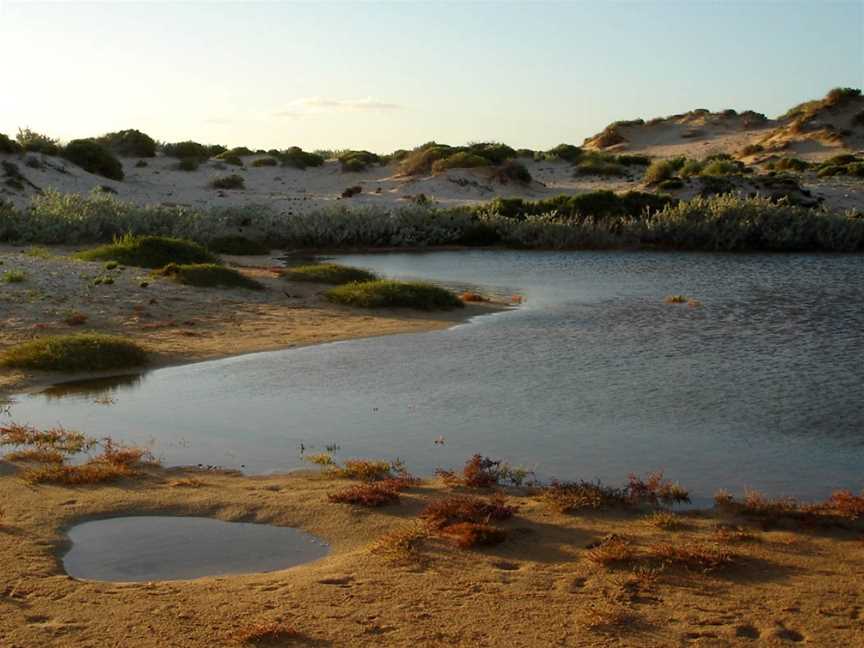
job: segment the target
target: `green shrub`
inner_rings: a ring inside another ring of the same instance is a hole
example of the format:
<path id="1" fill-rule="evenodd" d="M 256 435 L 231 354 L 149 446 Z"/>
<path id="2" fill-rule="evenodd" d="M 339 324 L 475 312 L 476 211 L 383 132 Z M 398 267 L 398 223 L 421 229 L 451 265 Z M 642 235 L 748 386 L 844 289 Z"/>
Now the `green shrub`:
<path id="1" fill-rule="evenodd" d="M 431 173 L 435 163 L 452 155 L 459 150 L 447 145 L 441 145 L 431 142 L 415 149 L 406 155 L 400 164 L 399 170 L 403 175 L 413 176 Z"/>
<path id="2" fill-rule="evenodd" d="M 207 248 L 212 251 L 220 254 L 239 255 L 264 255 L 269 254 L 270 248 L 263 243 L 240 236 L 226 236 L 212 239 L 207 243 Z"/>
<path id="3" fill-rule="evenodd" d="M 851 154 L 843 154 L 839 155 L 833 156 L 825 160 L 821 164 L 821 166 L 835 166 L 839 165 L 841 166 L 845 165 L 859 161 L 855 155 Z"/>
<path id="4" fill-rule="evenodd" d="M 850 176 L 861 178 L 864 177 L 864 162 L 856 162 L 846 166 L 846 174 Z"/>
<path id="5" fill-rule="evenodd" d="M 338 286 L 327 291 L 326 298 L 335 303 L 359 307 L 370 308 L 405 307 L 426 310 L 438 310 L 464 307 L 463 303 L 456 295 L 444 289 L 427 283 L 386 280 L 374 280 L 376 281 L 357 282 Z"/>
<path id="6" fill-rule="evenodd" d="M 87 171 L 94 174 L 118 181 L 123 180 L 124 176 L 123 168 L 121 163 L 108 148 L 91 139 L 77 139 L 69 142 L 63 149 L 63 157 Z"/>
<path id="7" fill-rule="evenodd" d="M 665 180 L 657 184 L 657 188 L 662 191 L 671 191 L 680 189 L 684 187 L 684 183 L 681 179 L 676 177 Z"/>
<path id="8" fill-rule="evenodd" d="M 60 151 L 60 146 L 58 140 L 33 131 L 28 128 L 22 129 L 19 128 L 16 139 L 23 151 L 28 152 L 40 153 L 53 156 L 59 155 Z"/>
<path id="9" fill-rule="evenodd" d="M 279 164 L 278 160 L 272 157 L 267 157 L 254 160 L 251 164 L 251 166 L 256 167 L 273 167 Z"/>
<path id="10" fill-rule="evenodd" d="M 21 145 L 16 141 L 11 139 L 7 135 L 0 133 L 0 153 L 11 154 L 21 153 L 22 149 Z"/>
<path id="11" fill-rule="evenodd" d="M 705 176 L 720 176 L 737 175 L 743 172 L 745 168 L 740 162 L 721 159 L 709 162 L 702 169 L 700 175 Z"/>
<path id="12" fill-rule="evenodd" d="M 462 151 L 454 154 L 446 158 L 435 161 L 432 165 L 432 171 L 435 173 L 440 173 L 450 169 L 459 168 L 473 168 L 490 166 L 491 162 L 487 159 L 478 155 Z"/>
<path id="13" fill-rule="evenodd" d="M 162 268 L 152 272 L 154 276 L 167 277 L 181 284 L 199 287 L 215 287 L 238 288 L 261 290 L 265 287 L 259 282 L 245 276 L 236 270 L 213 263 L 183 264 L 170 263 Z"/>
<path id="14" fill-rule="evenodd" d="M 362 269 L 331 263 L 321 263 L 290 267 L 282 274 L 288 280 L 341 285 L 354 282 L 372 281 L 379 278 L 373 273 Z"/>
<path id="15" fill-rule="evenodd" d="M 641 218 L 647 214 L 659 212 L 667 206 L 676 202 L 671 197 L 632 191 L 620 195 L 610 190 L 600 190 L 580 194 L 573 196 L 563 195 L 535 202 L 525 201 L 518 198 L 499 198 L 492 201 L 487 205 L 474 209 L 497 214 L 509 219 L 525 220 L 533 216 L 540 216 L 554 212 L 567 221 L 582 221 L 589 219 L 600 221 L 615 217 Z"/>
<path id="16" fill-rule="evenodd" d="M 669 179 L 675 176 L 676 172 L 674 164 L 668 160 L 655 160 L 649 166 L 645 173 L 644 179 L 647 184 L 656 184 Z"/>
<path id="17" fill-rule="evenodd" d="M 768 169 L 780 171 L 790 171 L 801 172 L 807 170 L 810 166 L 810 164 L 804 160 L 796 158 L 785 157 L 774 161 L 769 162 L 766 166 Z"/>
<path id="18" fill-rule="evenodd" d="M 108 148 L 116 154 L 121 156 L 149 158 L 156 156 L 156 143 L 151 137 L 140 131 L 132 129 L 108 133 L 96 139 L 98 143 Z"/>
<path id="19" fill-rule="evenodd" d="M 237 158 L 254 155 L 255 152 L 244 146 L 239 147 L 235 147 L 225 151 L 221 152 L 215 156 L 217 158 L 227 162 L 228 158 Z"/>
<path id="20" fill-rule="evenodd" d="M 136 162 L 135 167 L 136 168 L 145 168 L 149 166 L 149 164 L 144 160 L 140 160 Z"/>
<path id="21" fill-rule="evenodd" d="M 739 151 L 739 155 L 743 157 L 751 156 L 760 153 L 764 151 L 764 147 L 760 144 L 748 144 Z"/>
<path id="22" fill-rule="evenodd" d="M 94 333 L 79 333 L 70 335 L 47 336 L 13 346 L 0 353 L 0 366 L 15 368 L 54 371 L 99 371 L 141 366 L 147 363 L 147 356 L 143 349 L 132 341 L 119 337 Z"/>
<path id="23" fill-rule="evenodd" d="M 184 158 L 179 161 L 175 167 L 178 171 L 179 170 L 190 172 L 195 171 L 199 168 L 200 164 L 199 159 L 195 158 Z"/>
<path id="24" fill-rule="evenodd" d="M 857 98 L 861 96 L 861 90 L 856 88 L 844 87 L 837 87 L 829 91 L 824 100 L 825 105 L 830 106 L 837 105 L 846 101 L 847 100 Z"/>
<path id="25" fill-rule="evenodd" d="M 506 161 L 516 157 L 516 151 L 511 147 L 501 143 L 473 143 L 464 148 L 467 153 L 479 156 L 488 160 L 493 165 L 501 165 Z"/>
<path id="26" fill-rule="evenodd" d="M 243 166 L 243 162 L 241 158 L 237 156 L 233 155 L 227 155 L 223 154 L 217 157 L 222 163 L 230 165 L 242 167 Z"/>
<path id="27" fill-rule="evenodd" d="M 688 159 L 678 171 L 678 175 L 682 178 L 686 178 L 700 175 L 702 172 L 704 167 L 704 163 L 698 160 L 692 159 Z"/>
<path id="28" fill-rule="evenodd" d="M 627 170 L 625 166 L 616 162 L 590 158 L 578 163 L 575 170 L 576 175 L 583 176 L 593 175 L 602 176 L 623 176 L 627 175 Z"/>
<path id="29" fill-rule="evenodd" d="M 294 146 L 282 152 L 277 156 L 281 161 L 283 166 L 304 170 L 310 167 L 318 167 L 324 165 L 325 157 L 316 153 L 305 152 L 301 148 Z"/>
<path id="30" fill-rule="evenodd" d="M 570 144 L 563 143 L 537 156 L 543 160 L 563 160 L 572 163 L 576 163 L 582 158 L 584 153 L 581 148 Z"/>
<path id="31" fill-rule="evenodd" d="M 221 189 L 243 189 L 245 186 L 245 181 L 242 176 L 235 174 L 228 175 L 213 179 L 210 184 L 212 188 Z"/>
<path id="32" fill-rule="evenodd" d="M 213 155 L 209 147 L 193 141 L 185 141 L 176 143 L 167 143 L 160 145 L 164 156 L 186 159 L 192 158 L 200 160 L 207 160 Z"/>
<path id="33" fill-rule="evenodd" d="M 0 283 L 20 283 L 25 281 L 26 277 L 26 273 L 22 271 L 16 270 L 10 270 L 3 273 L 0 277 Z"/>
<path id="34" fill-rule="evenodd" d="M 80 252 L 74 255 L 77 259 L 88 261 L 116 261 L 123 265 L 148 268 L 159 268 L 171 263 L 189 264 L 194 263 L 209 263 L 219 260 L 199 244 L 181 239 L 158 236 L 137 236 L 127 235 L 117 239 L 113 243 Z"/>
<path id="35" fill-rule="evenodd" d="M 648 156 L 644 155 L 628 154 L 616 155 L 614 161 L 625 166 L 648 166 L 652 163 L 652 159 Z"/>
<path id="36" fill-rule="evenodd" d="M 532 177 L 530 173 L 522 163 L 512 160 L 508 160 L 496 168 L 492 177 L 504 185 L 510 182 L 526 185 L 532 183 Z"/>
<path id="37" fill-rule="evenodd" d="M 368 151 L 355 151 L 351 150 L 342 153 L 338 158 L 341 164 L 341 168 L 343 172 L 358 172 L 367 170 L 370 165 L 380 163 L 379 156 Z"/>

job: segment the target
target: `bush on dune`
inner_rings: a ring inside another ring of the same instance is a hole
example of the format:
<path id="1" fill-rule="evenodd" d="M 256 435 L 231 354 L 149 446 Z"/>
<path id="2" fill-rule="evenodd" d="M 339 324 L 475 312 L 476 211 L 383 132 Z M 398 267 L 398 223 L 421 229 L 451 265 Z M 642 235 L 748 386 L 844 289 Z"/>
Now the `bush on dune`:
<path id="1" fill-rule="evenodd" d="M 318 167 L 324 164 L 325 158 L 321 155 L 315 153 L 305 152 L 300 148 L 295 146 L 287 149 L 274 156 L 281 160 L 282 166 L 304 170 L 310 167 Z"/>
<path id="2" fill-rule="evenodd" d="M 98 371 L 140 366 L 146 363 L 147 357 L 142 348 L 132 341 L 119 337 L 94 333 L 80 333 L 71 335 L 47 336 L 10 347 L 0 354 L 0 365 L 11 368 L 18 368 L 53 371 Z"/>
<path id="3" fill-rule="evenodd" d="M 433 163 L 431 169 L 433 173 L 440 173 L 450 169 L 463 168 L 473 168 L 490 166 L 491 162 L 487 159 L 478 155 L 462 151 L 452 155 L 443 159 L 438 160 Z"/>
<path id="4" fill-rule="evenodd" d="M 190 159 L 207 160 L 213 155 L 212 148 L 193 141 L 184 141 L 175 143 L 165 143 L 161 145 L 162 152 L 165 156 L 186 159 Z"/>
<path id="5" fill-rule="evenodd" d="M 284 271 L 283 277 L 289 280 L 296 281 L 322 283 L 339 285 L 354 282 L 372 281 L 378 278 L 374 273 L 358 268 L 331 263 L 320 263 L 291 267 Z"/>
<path id="6" fill-rule="evenodd" d="M 358 151 L 351 150 L 342 153 L 338 158 L 341 164 L 341 168 L 343 172 L 357 172 L 366 171 L 371 165 L 380 163 L 379 156 L 368 151 Z"/>
<path id="7" fill-rule="evenodd" d="M 245 181 L 242 176 L 235 174 L 220 177 L 213 179 L 210 183 L 210 187 L 218 189 L 243 189 L 245 186 Z"/>
<path id="8" fill-rule="evenodd" d="M 0 153 L 11 154 L 21 153 L 22 149 L 21 145 L 16 141 L 4 134 L 0 132 Z"/>
<path id="9" fill-rule="evenodd" d="M 59 155 L 61 148 L 58 140 L 31 130 L 29 128 L 19 129 L 16 139 L 21 148 L 25 152 L 30 152 L 53 156 Z"/>
<path id="10" fill-rule="evenodd" d="M 257 159 L 252 162 L 251 166 L 256 167 L 274 167 L 278 165 L 278 160 L 273 157 L 266 157 Z"/>
<path id="11" fill-rule="evenodd" d="M 203 263 L 185 264 L 169 263 L 162 268 L 153 272 L 154 276 L 166 277 L 182 284 L 198 287 L 209 287 L 240 288 L 256 290 L 263 290 L 263 285 L 256 281 L 247 277 L 236 270 L 213 263 Z"/>
<path id="12" fill-rule="evenodd" d="M 92 139 L 79 139 L 70 141 L 63 149 L 62 155 L 71 162 L 91 173 L 115 180 L 121 181 L 124 177 L 122 164 L 109 149 Z"/>
<path id="13" fill-rule="evenodd" d="M 404 307 L 425 310 L 443 310 L 464 307 L 464 303 L 454 294 L 442 288 L 424 282 L 407 282 L 387 280 L 370 281 L 350 283 L 330 289 L 326 294 L 327 299 L 335 303 L 358 307 L 371 308 Z"/>
<path id="14" fill-rule="evenodd" d="M 74 258 L 86 261 L 115 261 L 124 265 L 148 268 L 159 268 L 171 263 L 189 264 L 194 263 L 212 263 L 219 260 L 202 246 L 193 242 L 174 238 L 155 236 L 139 236 L 125 235 L 112 243 L 77 253 Z"/>
<path id="15" fill-rule="evenodd" d="M 542 153 L 535 155 L 535 158 L 539 160 L 563 160 L 572 163 L 578 162 L 584 156 L 584 151 L 579 147 L 572 145 L 563 143 L 551 149 Z"/>
<path id="16" fill-rule="evenodd" d="M 156 143 L 151 137 L 144 133 L 135 129 L 128 129 L 120 131 L 108 133 L 97 138 L 96 142 L 106 147 L 118 155 L 130 157 L 153 158 L 156 154 Z"/>

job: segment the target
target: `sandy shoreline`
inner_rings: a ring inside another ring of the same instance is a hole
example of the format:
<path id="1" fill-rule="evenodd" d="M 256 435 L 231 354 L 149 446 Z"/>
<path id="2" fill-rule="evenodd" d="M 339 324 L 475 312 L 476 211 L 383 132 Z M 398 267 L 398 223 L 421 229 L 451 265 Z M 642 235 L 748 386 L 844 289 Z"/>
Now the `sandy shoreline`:
<path id="1" fill-rule="evenodd" d="M 455 311 L 429 312 L 395 309 L 372 311 L 335 306 L 321 297 L 327 286 L 285 281 L 278 276 L 279 257 L 225 257 L 228 262 L 265 285 L 265 291 L 202 289 L 149 278 L 145 269 L 131 268 L 107 272 L 101 264 L 70 260 L 68 248 L 17 248 L 0 245 L 0 273 L 16 269 L 25 272 L 24 282 L 0 285 L 0 349 L 45 334 L 67 334 L 83 329 L 128 336 L 144 346 L 151 358 L 148 369 L 357 338 L 441 330 L 483 314 L 501 311 L 503 306 L 473 303 Z M 65 381 L 107 375 L 102 373 L 59 374 L 54 372 L 28 372 L 0 369 L 0 397 Z M 83 325 L 71 326 L 63 320 L 75 312 L 88 317 Z M 110 275 L 114 284 L 93 286 L 94 277 Z"/>

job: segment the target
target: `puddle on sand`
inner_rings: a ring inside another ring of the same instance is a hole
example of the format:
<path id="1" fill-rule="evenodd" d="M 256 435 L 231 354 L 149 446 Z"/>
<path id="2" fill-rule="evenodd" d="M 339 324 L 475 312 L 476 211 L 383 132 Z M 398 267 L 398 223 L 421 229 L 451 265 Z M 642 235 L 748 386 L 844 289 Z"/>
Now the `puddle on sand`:
<path id="1" fill-rule="evenodd" d="M 322 558 L 328 553 L 329 547 L 319 538 L 297 529 L 260 524 L 226 522 L 209 518 L 172 516 L 132 516 L 89 521 L 72 527 L 67 533 L 72 545 L 63 562 L 66 572 L 75 579 L 127 582 L 140 581 L 181 580 L 220 575 L 277 571 Z"/>

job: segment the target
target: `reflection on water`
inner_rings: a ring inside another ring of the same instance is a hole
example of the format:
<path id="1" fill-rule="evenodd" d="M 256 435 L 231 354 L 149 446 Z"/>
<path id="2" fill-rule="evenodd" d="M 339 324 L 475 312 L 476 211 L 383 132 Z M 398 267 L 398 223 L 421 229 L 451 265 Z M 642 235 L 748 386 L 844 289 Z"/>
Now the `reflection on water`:
<path id="1" fill-rule="evenodd" d="M 82 380 L 70 381 L 57 384 L 40 391 L 39 394 L 49 401 L 66 398 L 77 398 L 103 402 L 107 399 L 112 399 L 115 394 L 138 387 L 144 379 L 144 374 L 134 374 L 113 376 Z"/>
<path id="2" fill-rule="evenodd" d="M 449 283 L 486 285 L 507 294 L 517 291 L 528 298 L 523 309 L 481 318 L 446 331 L 360 340 L 156 370 L 107 409 L 88 401 L 50 400 L 41 394 L 18 397 L 13 413 L 20 422 L 63 425 L 131 441 L 153 439 L 167 464 L 216 464 L 259 472 L 291 469 L 303 465 L 298 449 L 319 450 L 330 443 L 340 446 L 339 457 L 400 457 L 418 474 L 456 467 L 475 451 L 536 469 L 540 476 L 622 482 L 628 473 L 660 469 L 704 497 L 721 487 L 737 492 L 749 486 L 772 493 L 821 498 L 837 487 L 860 489 L 864 456 L 864 363 L 864 264 L 859 256 L 621 253 L 475 252 L 351 256 L 337 259 L 394 276 L 436 278 Z M 666 295 L 683 294 L 703 302 L 699 308 L 663 303 Z"/>

